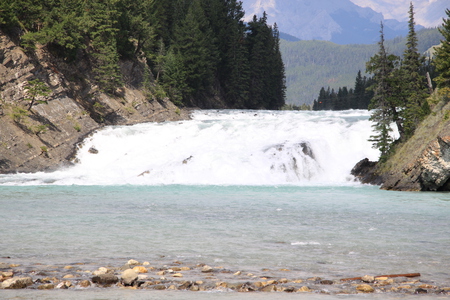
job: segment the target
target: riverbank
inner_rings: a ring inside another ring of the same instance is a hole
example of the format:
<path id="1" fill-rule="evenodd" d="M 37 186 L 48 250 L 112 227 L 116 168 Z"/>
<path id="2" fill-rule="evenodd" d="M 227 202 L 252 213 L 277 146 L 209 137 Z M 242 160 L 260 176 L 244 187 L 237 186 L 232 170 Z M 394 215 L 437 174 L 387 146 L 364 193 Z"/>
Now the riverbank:
<path id="1" fill-rule="evenodd" d="M 3 259 L 0 263 L 0 273 L 1 289 L 66 290 L 125 289 L 169 291 L 212 292 L 245 293 L 266 293 L 270 292 L 287 293 L 301 293 L 337 295 L 374 294 L 393 294 L 410 295 L 421 294 L 441 296 L 450 295 L 450 287 L 437 284 L 430 278 L 421 278 L 420 273 L 400 274 L 372 274 L 351 278 L 336 278 L 302 277 L 299 271 L 287 269 L 262 269 L 258 272 L 235 269 L 229 269 L 223 266 L 213 266 L 175 261 L 169 263 L 153 262 L 139 262 L 132 259 L 121 265 L 112 264 L 107 266 L 99 267 L 92 263 L 76 263 L 68 265 L 47 265 L 38 263 L 26 265 L 4 262 L 9 259 Z"/>

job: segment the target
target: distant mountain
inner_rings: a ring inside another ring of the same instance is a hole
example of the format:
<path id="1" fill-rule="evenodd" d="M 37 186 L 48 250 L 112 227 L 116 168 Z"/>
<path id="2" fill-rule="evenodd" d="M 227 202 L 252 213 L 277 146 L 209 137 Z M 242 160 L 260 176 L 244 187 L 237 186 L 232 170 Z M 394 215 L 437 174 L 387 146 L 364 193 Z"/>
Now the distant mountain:
<path id="1" fill-rule="evenodd" d="M 365 72 L 365 64 L 378 50 L 378 44 L 365 45 L 361 44 L 345 45 L 340 45 L 327 41 L 306 41 L 290 42 L 283 40 L 281 42 L 281 50 L 286 69 L 287 96 L 286 103 L 300 105 L 304 103 L 311 104 L 313 100 L 317 98 L 320 88 L 329 86 L 336 89 L 345 86 L 353 88 L 358 70 Z M 424 29 L 417 32 L 419 43 L 419 51 L 423 53 L 428 50 L 431 46 L 438 45 L 442 37 L 437 29 Z M 398 37 L 394 39 L 386 41 L 386 47 L 389 52 L 401 56 L 405 48 L 406 38 Z"/>
<path id="2" fill-rule="evenodd" d="M 446 17 L 445 10 L 446 8 L 450 8 L 450 0 L 414 0 L 413 3 L 415 10 L 415 19 L 418 25 L 419 24 L 429 28 L 440 26 L 442 23 L 442 18 Z M 407 13 L 411 0 L 394 0 L 396 1 L 388 0 L 349 0 L 362 7 L 369 7 L 378 12 L 383 13 L 384 16 L 389 19 L 395 19 L 399 21 L 408 21 L 408 13 Z"/>
<path id="3" fill-rule="evenodd" d="M 396 37 L 400 35 L 406 35 L 408 31 L 407 22 L 400 22 L 396 20 L 385 20 L 382 14 L 376 12 L 370 8 L 364 8 L 359 6 L 348 0 L 244 0 L 243 5 L 246 12 L 246 20 L 250 20 L 254 14 L 261 16 L 265 10 L 269 17 L 269 23 L 276 23 L 281 31 L 298 38 L 302 40 L 322 40 L 331 41 L 338 44 L 367 44 L 376 43 L 379 37 L 380 26 L 380 22 L 383 21 L 385 25 L 385 35 L 387 39 Z"/>

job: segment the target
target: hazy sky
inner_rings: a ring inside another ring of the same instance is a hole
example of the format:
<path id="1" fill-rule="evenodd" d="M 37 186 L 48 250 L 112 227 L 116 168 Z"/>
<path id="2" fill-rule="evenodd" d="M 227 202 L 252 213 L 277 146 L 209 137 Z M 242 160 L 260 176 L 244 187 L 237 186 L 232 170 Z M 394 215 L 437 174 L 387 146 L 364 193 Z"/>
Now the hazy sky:
<path id="1" fill-rule="evenodd" d="M 442 24 L 442 19 L 445 15 L 445 8 L 450 8 L 450 0 L 414 0 L 413 3 L 416 14 L 416 23 L 429 27 L 438 26 Z M 349 0 L 356 4 L 363 7 L 369 7 L 378 12 L 382 12 L 386 19 L 396 19 L 402 21 L 407 21 L 408 17 L 409 5 L 412 0 Z"/>

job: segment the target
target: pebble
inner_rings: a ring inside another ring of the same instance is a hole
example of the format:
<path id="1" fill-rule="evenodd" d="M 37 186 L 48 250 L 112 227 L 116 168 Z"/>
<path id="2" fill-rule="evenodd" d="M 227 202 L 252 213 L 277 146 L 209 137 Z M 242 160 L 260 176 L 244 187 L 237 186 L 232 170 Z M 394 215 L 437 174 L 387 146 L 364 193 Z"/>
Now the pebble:
<path id="1" fill-rule="evenodd" d="M 202 268 L 201 272 L 206 273 L 208 273 L 213 272 L 213 268 L 207 265 L 206 265 Z"/>
<path id="2" fill-rule="evenodd" d="M 364 293 L 372 293 L 376 290 L 373 287 L 367 284 L 359 284 L 361 285 L 357 285 L 356 290 Z"/>
<path id="3" fill-rule="evenodd" d="M 148 269 L 142 266 L 137 266 L 133 268 L 133 272 L 134 271 L 137 273 L 148 273 Z"/>
<path id="4" fill-rule="evenodd" d="M 46 283 L 48 284 L 44 284 L 37 287 L 38 289 L 43 290 L 48 290 L 53 289 L 55 288 L 54 284 Z"/>
<path id="5" fill-rule="evenodd" d="M 133 259 L 131 259 L 126 263 L 131 266 L 139 265 L 140 263 L 137 261 Z"/>
<path id="6" fill-rule="evenodd" d="M 79 286 L 85 288 L 89 287 L 90 285 L 91 287 L 91 284 L 89 280 L 83 280 L 79 282 Z"/>
<path id="7" fill-rule="evenodd" d="M 305 286 L 303 286 L 297 291 L 302 292 L 312 292 L 312 291 L 309 287 Z"/>
<path id="8" fill-rule="evenodd" d="M 371 283 L 375 282 L 375 278 L 372 276 L 366 275 L 361 278 L 362 281 L 367 283 Z"/>

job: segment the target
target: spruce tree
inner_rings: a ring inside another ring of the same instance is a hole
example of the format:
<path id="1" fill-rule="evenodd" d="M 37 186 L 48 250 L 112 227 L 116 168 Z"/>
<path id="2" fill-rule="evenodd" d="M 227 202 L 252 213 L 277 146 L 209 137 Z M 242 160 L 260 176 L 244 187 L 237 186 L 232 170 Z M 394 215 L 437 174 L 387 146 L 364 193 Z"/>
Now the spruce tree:
<path id="1" fill-rule="evenodd" d="M 438 88 L 444 89 L 445 93 L 450 97 L 450 9 L 446 9 L 446 13 L 447 17 L 443 21 L 442 27 L 438 29 L 443 36 L 440 47 L 436 48 L 436 53 L 435 57 L 434 62 L 436 69 L 439 74 L 437 78 L 435 79 L 438 84 Z"/>
<path id="2" fill-rule="evenodd" d="M 380 161 L 385 161 L 389 155 L 392 142 L 390 134 L 392 130 L 390 126 L 392 122 L 397 121 L 397 126 L 401 126 L 399 119 L 396 120 L 398 114 L 396 110 L 397 102 L 392 83 L 392 78 L 395 68 L 395 63 L 399 58 L 388 54 L 385 47 L 383 24 L 381 24 L 379 50 L 377 54 L 373 56 L 367 64 L 367 72 L 374 74 L 374 78 L 376 82 L 374 89 L 374 96 L 371 102 L 370 108 L 372 112 L 370 119 L 374 124 L 373 126 L 375 134 L 370 137 L 369 141 L 373 142 L 373 147 L 380 150 Z M 401 127 L 399 129 L 401 132 Z"/>
<path id="3" fill-rule="evenodd" d="M 401 71 L 400 75 L 401 79 L 398 83 L 404 98 L 404 108 L 402 112 L 402 116 L 404 121 L 404 125 L 405 137 L 408 138 L 413 134 L 417 126 L 420 122 L 429 112 L 429 108 L 426 99 L 427 95 L 426 84 L 426 78 L 420 74 L 425 58 L 419 53 L 417 48 L 418 42 L 417 36 L 415 31 L 414 10 L 412 2 L 410 3 L 409 18 L 409 32 L 407 38 L 406 49 L 403 56 Z"/>

